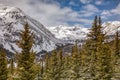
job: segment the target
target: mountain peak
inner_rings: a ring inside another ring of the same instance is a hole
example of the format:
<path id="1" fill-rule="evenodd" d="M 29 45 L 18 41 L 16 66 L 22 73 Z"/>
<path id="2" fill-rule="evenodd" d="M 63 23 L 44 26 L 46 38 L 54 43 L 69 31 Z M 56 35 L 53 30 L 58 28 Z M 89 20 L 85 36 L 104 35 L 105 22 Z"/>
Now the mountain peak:
<path id="1" fill-rule="evenodd" d="M 22 13 L 22 10 L 16 7 L 4 6 L 0 6 L 0 15 L 5 15 L 7 13 Z"/>
<path id="2" fill-rule="evenodd" d="M 104 32 L 108 34 L 106 35 L 114 35 L 116 31 L 120 31 L 120 21 L 111 21 L 103 23 L 103 26 L 102 24 Z"/>
<path id="3" fill-rule="evenodd" d="M 73 42 L 79 39 L 80 40 L 84 40 L 85 39 L 88 32 L 88 30 L 89 29 L 78 26 L 70 26 L 72 27 L 67 26 L 59 25 L 61 26 L 53 27 L 48 27 L 48 28 L 55 36 L 57 38 L 61 39 L 65 41 L 68 40 L 66 41 L 70 41 L 71 44 L 71 40 Z"/>
<path id="4" fill-rule="evenodd" d="M 62 44 L 62 43 L 59 39 L 55 38 L 53 34 L 48 30 L 39 22 L 28 16 L 29 15 L 24 14 L 24 12 L 18 8 L 14 7 L 4 6 L 0 8 L 1 13 L 0 14 L 0 46 L 2 46 L 6 49 L 13 53 L 15 53 L 17 50 L 19 53 L 20 49 L 17 47 L 16 42 L 16 41 L 20 39 L 19 33 L 21 33 L 19 32 L 25 28 L 23 27 L 26 22 L 28 23 L 31 30 L 34 34 L 35 39 L 35 43 L 33 47 L 34 50 L 38 53 L 44 50 L 45 51 L 50 51 L 56 48 L 58 44 Z"/>

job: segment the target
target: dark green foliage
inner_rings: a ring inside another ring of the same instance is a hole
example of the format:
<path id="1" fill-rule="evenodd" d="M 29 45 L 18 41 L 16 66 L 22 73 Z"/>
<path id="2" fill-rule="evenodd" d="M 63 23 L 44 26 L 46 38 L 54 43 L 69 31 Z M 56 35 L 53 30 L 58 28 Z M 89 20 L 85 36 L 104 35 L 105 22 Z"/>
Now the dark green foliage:
<path id="1" fill-rule="evenodd" d="M 112 62 L 113 66 L 112 66 L 114 70 L 113 69 L 114 73 L 115 76 L 113 77 L 116 79 L 120 79 L 120 44 L 119 40 L 120 42 L 119 36 L 119 32 L 117 30 L 114 41 L 112 42 L 115 43 L 111 45 L 113 45 L 113 47 L 111 51 L 112 51 Z"/>
<path id="2" fill-rule="evenodd" d="M 34 41 L 33 39 L 33 35 L 30 30 L 28 24 L 25 24 L 24 28 L 24 32 L 23 30 L 20 35 L 21 35 L 21 39 L 18 43 L 18 45 L 22 50 L 20 54 L 19 52 L 18 64 L 18 68 L 19 72 L 20 80 L 34 80 L 36 78 L 37 72 L 36 67 L 37 69 L 37 67 L 34 61 L 35 61 L 35 51 L 34 53 L 31 49 L 33 45 Z"/>
<path id="3" fill-rule="evenodd" d="M 5 54 L 4 50 L 0 49 L 0 80 L 7 80 L 8 76 L 8 72 L 7 65 L 6 52 Z"/>
<path id="4" fill-rule="evenodd" d="M 64 62 L 62 53 L 62 49 L 61 49 L 57 52 L 55 49 L 52 53 L 51 56 L 48 56 L 48 54 L 46 54 L 45 65 L 44 69 L 45 67 L 44 71 L 45 69 L 44 76 L 44 80 L 60 80 L 65 77 L 64 76 L 63 74 L 65 73 L 63 73 L 65 70 L 64 65 L 63 67 Z"/>
<path id="5" fill-rule="evenodd" d="M 12 55 L 12 58 L 10 60 L 10 65 L 8 69 L 9 69 L 9 73 L 8 80 L 14 80 L 15 78 L 15 70 L 14 59 Z"/>
<path id="6" fill-rule="evenodd" d="M 114 43 L 114 50 L 115 56 L 120 56 L 120 50 L 119 47 L 120 49 L 119 44 L 120 44 L 119 41 L 119 34 L 117 30 Z"/>
<path id="7" fill-rule="evenodd" d="M 98 58 L 97 62 L 98 61 L 97 65 L 98 73 L 99 71 L 98 76 L 97 78 L 99 79 L 106 80 L 111 80 L 113 73 L 113 69 L 112 58 L 111 54 L 112 55 L 109 47 L 108 44 L 103 44 L 101 50 L 100 48 L 99 52 L 97 52 L 98 54 Z"/>
<path id="8" fill-rule="evenodd" d="M 71 76 L 73 80 L 79 80 L 81 77 L 80 71 L 81 63 L 81 57 L 78 47 L 77 42 L 74 47 L 73 46 L 71 61 L 72 59 L 71 64 L 72 75 Z"/>

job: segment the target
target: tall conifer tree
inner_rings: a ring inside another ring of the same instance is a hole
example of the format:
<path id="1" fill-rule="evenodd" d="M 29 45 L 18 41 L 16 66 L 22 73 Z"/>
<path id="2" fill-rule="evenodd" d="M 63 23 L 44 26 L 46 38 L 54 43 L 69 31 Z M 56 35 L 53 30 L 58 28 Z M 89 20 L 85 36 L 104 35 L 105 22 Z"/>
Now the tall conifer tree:
<path id="1" fill-rule="evenodd" d="M 120 57 L 119 59 L 120 55 L 120 44 L 119 40 L 120 42 L 119 36 L 119 32 L 117 30 L 115 37 L 113 48 L 112 52 L 113 52 L 112 58 L 113 60 L 112 59 L 113 65 L 112 67 L 114 68 L 114 74 L 118 74 L 118 76 L 115 77 L 118 79 L 120 78 L 119 76 L 120 76 Z"/>
<path id="2" fill-rule="evenodd" d="M 79 50 L 78 44 L 76 43 L 72 50 L 71 63 L 71 69 L 72 71 L 71 76 L 73 80 L 80 80 L 81 78 L 81 71 L 82 73 L 81 69 L 82 59 L 81 58 L 82 56 Z"/>
<path id="3" fill-rule="evenodd" d="M 20 79 L 21 80 L 34 80 L 36 77 L 38 71 L 36 69 L 37 67 L 35 63 L 34 64 L 35 57 L 35 53 L 31 50 L 34 42 L 33 38 L 33 34 L 31 32 L 29 28 L 28 23 L 26 23 L 24 27 L 24 31 L 21 31 L 20 36 L 21 36 L 21 40 L 18 42 L 18 46 L 22 49 L 21 53 L 19 53 L 18 66 L 19 73 Z"/>
<path id="4" fill-rule="evenodd" d="M 86 55 L 87 55 L 89 56 L 85 59 L 89 59 L 88 60 L 90 64 L 86 64 L 90 67 L 88 67 L 89 69 L 89 74 L 91 75 L 92 79 L 96 79 L 97 67 L 98 57 L 99 59 L 98 53 L 101 49 L 102 48 L 102 44 L 103 44 L 105 39 L 105 35 L 102 31 L 102 22 L 100 17 L 95 16 L 93 24 L 91 29 L 90 30 L 89 34 L 87 35 L 88 37 L 88 39 L 83 47 L 84 47 Z"/>
<path id="5" fill-rule="evenodd" d="M 119 34 L 117 30 L 115 37 L 114 46 L 114 50 L 115 56 L 120 56 L 120 50 L 119 47 L 120 49 L 119 44 L 120 44 L 119 41 Z"/>

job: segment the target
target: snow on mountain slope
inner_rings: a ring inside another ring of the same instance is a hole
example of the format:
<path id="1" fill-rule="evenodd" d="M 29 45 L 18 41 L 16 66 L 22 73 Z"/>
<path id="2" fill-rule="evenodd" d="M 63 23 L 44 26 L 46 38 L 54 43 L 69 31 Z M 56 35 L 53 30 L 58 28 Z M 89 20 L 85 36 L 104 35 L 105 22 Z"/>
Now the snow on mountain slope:
<path id="1" fill-rule="evenodd" d="M 88 29 L 86 28 L 74 26 L 73 27 L 69 27 L 60 25 L 61 26 L 55 27 L 51 27 L 47 28 L 56 36 L 54 37 L 64 40 L 84 40 L 86 37 L 87 32 L 88 34 Z"/>
<path id="2" fill-rule="evenodd" d="M 120 21 L 110 21 L 112 22 L 107 22 L 103 23 L 102 27 L 103 25 L 103 30 L 106 34 L 107 32 L 107 35 L 114 35 L 116 31 L 120 31 Z"/>
<path id="3" fill-rule="evenodd" d="M 83 40 L 87 39 L 87 34 L 89 31 L 89 29 L 88 28 L 78 27 L 76 26 L 70 27 L 59 25 L 61 26 L 53 27 L 48 27 L 48 28 L 55 36 L 57 38 L 64 40 L 70 40 L 68 41 L 72 40 L 71 41 L 79 40 Z M 110 36 L 108 35 L 114 35 L 116 31 L 120 31 L 120 21 L 113 21 L 111 22 L 106 22 L 102 24 L 103 28 L 103 32 L 108 33 L 106 35 Z"/>
<path id="4" fill-rule="evenodd" d="M 50 51 L 56 48 L 57 47 L 56 45 L 63 43 L 63 42 L 56 38 L 55 38 L 53 34 L 48 30 L 39 22 L 33 19 L 25 14 L 18 8 L 6 6 L 0 6 L 0 46 L 1 46 L 13 53 L 17 51 L 18 51 L 19 53 L 20 49 L 16 44 L 16 40 L 19 40 L 20 36 L 19 38 L 19 33 L 22 29 L 23 31 L 23 26 L 27 21 L 28 23 L 30 27 L 30 28 L 34 34 L 35 38 L 35 45 L 33 47 L 34 50 L 38 52 L 43 51 L 41 50 Z"/>

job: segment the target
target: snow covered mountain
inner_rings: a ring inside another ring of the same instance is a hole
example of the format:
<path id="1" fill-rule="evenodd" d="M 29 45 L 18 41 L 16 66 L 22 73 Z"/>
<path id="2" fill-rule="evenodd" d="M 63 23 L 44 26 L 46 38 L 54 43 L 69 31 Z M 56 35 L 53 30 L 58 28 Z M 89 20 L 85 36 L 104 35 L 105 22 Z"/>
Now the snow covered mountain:
<path id="1" fill-rule="evenodd" d="M 19 33 L 22 29 L 23 31 L 23 26 L 27 21 L 31 29 L 35 36 L 35 46 L 34 44 L 33 49 L 39 53 L 39 52 L 44 50 L 45 51 L 50 51 L 54 49 L 58 46 L 67 42 L 67 43 L 71 42 L 75 42 L 77 40 L 85 40 L 86 38 L 87 33 L 89 32 L 88 28 L 79 27 L 77 26 L 70 27 L 59 25 L 61 26 L 54 27 L 50 27 L 46 28 L 39 22 L 35 20 L 29 16 L 27 15 L 18 8 L 6 6 L 0 6 L 0 47 L 3 47 L 13 53 L 14 53 L 18 51 L 19 53 L 20 49 L 16 44 L 16 40 L 19 40 Z M 117 30 L 120 31 L 120 21 L 115 21 L 111 22 L 107 22 L 103 23 L 103 31 L 107 33 L 107 35 L 114 35 Z"/>
<path id="2" fill-rule="evenodd" d="M 76 40 L 85 40 L 87 38 L 87 34 L 89 31 L 89 29 L 87 28 L 75 26 L 71 27 L 64 26 L 60 25 L 61 26 L 53 27 L 48 27 L 48 28 L 55 36 L 55 37 L 63 40 L 72 41 L 74 42 Z M 106 22 L 102 24 L 103 28 L 103 32 L 105 32 L 107 36 L 114 35 L 115 35 L 115 32 L 118 31 L 120 32 L 120 21 L 113 21 L 111 22 Z"/>
<path id="3" fill-rule="evenodd" d="M 54 35 L 48 30 L 39 22 L 28 16 L 18 8 L 6 6 L 0 6 L 0 46 L 3 47 L 13 53 L 17 51 L 18 51 L 19 53 L 20 49 L 16 44 L 16 40 L 19 40 L 20 36 L 19 38 L 19 33 L 22 29 L 23 31 L 23 26 L 27 21 L 31 29 L 35 36 L 35 45 L 33 47 L 34 50 L 38 52 L 43 51 L 41 50 L 50 51 L 56 48 L 57 46 L 58 45 L 63 43 L 62 41 L 54 37 Z"/>
<path id="4" fill-rule="evenodd" d="M 103 31 L 108 35 L 115 35 L 115 32 L 118 31 L 120 32 L 120 21 L 112 21 L 110 22 L 106 22 L 102 24 L 103 28 Z"/>
<path id="5" fill-rule="evenodd" d="M 48 28 L 55 36 L 57 38 L 61 39 L 65 41 L 70 41 L 81 40 L 85 40 L 86 38 L 87 33 L 89 32 L 88 29 L 88 28 L 79 27 L 77 26 L 70 27 L 59 25 L 61 26 L 53 27 L 48 27 Z"/>

